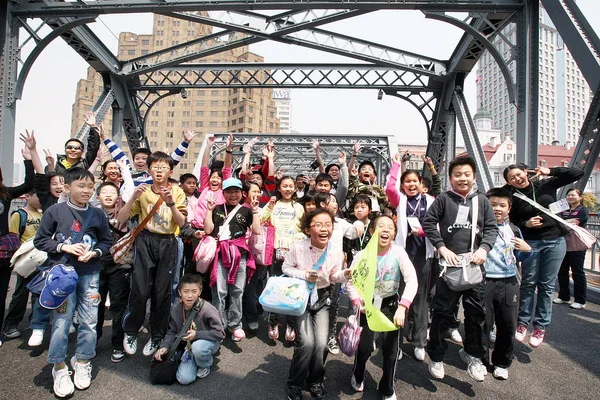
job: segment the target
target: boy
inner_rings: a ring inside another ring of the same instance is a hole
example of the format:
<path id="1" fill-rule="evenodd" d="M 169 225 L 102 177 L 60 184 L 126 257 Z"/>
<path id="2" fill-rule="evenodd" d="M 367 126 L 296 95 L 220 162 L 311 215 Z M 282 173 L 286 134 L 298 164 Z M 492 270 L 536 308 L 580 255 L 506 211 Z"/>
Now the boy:
<path id="1" fill-rule="evenodd" d="M 429 209 L 423 223 L 423 229 L 431 242 L 438 250 L 439 256 L 451 265 L 456 265 L 461 261 L 457 254 L 471 253 L 471 263 L 479 265 L 483 264 L 489 252 L 493 247 L 499 232 L 491 205 L 487 198 L 473 189 L 476 171 L 475 162 L 469 157 L 458 157 L 450 162 L 448 169 L 451 189 L 437 197 Z M 471 289 L 460 291 L 452 291 L 443 279 L 437 279 L 436 291 L 433 301 L 433 317 L 431 325 L 430 340 L 427 349 L 430 357 L 429 370 L 433 377 L 440 379 L 444 378 L 444 369 L 443 360 L 447 345 L 444 338 L 454 317 L 453 310 L 462 295 L 464 311 L 466 318 L 464 348 L 459 351 L 461 358 L 468 363 L 467 371 L 471 377 L 477 381 L 483 381 L 487 372 L 481 360 L 485 353 L 483 340 L 485 319 L 484 299 L 485 293 L 484 283 Z M 476 196 L 478 200 L 477 226 L 472 227 L 472 201 Z M 476 229 L 475 247 L 471 247 L 471 229 Z"/>
<path id="2" fill-rule="evenodd" d="M 224 326 L 232 332 L 232 341 L 239 341 L 246 337 L 242 326 L 242 305 L 243 293 L 246 282 L 252 277 L 256 267 L 254 258 L 249 250 L 246 240 L 247 231 L 251 228 L 253 234 L 261 234 L 259 210 L 259 202 L 257 198 L 253 199 L 250 208 L 241 206 L 242 196 L 242 182 L 235 178 L 227 178 L 222 184 L 225 204 L 217 206 L 214 197 L 208 199 L 207 212 L 204 223 L 205 234 L 213 236 L 218 241 L 216 254 L 211 276 L 211 285 L 213 289 L 213 302 L 217 307 Z M 224 222 L 229 219 L 228 225 Z"/>
<path id="3" fill-rule="evenodd" d="M 54 382 L 53 389 L 57 397 L 65 397 L 74 393 L 74 386 L 81 390 L 87 389 L 90 385 L 92 367 L 90 361 L 96 354 L 96 329 L 98 310 L 100 299 L 98 288 L 101 265 L 100 257 L 109 252 L 109 248 L 112 243 L 107 218 L 102 210 L 90 206 L 88 202 L 94 191 L 94 176 L 84 168 L 75 167 L 66 171 L 64 179 L 64 189 L 69 195 L 68 200 L 50 207 L 43 216 L 34 241 L 35 248 L 48 253 L 47 265 L 63 264 L 63 257 L 67 257 L 65 264 L 73 267 L 78 277 L 75 290 L 62 305 L 53 311 L 52 333 L 48 355 L 48 362 L 54 364 L 52 374 Z M 67 353 L 69 330 L 76 309 L 79 323 L 76 350 L 76 355 L 71 358 L 70 363 L 75 372 L 73 383 L 65 360 Z M 72 243 L 73 236 L 77 236 L 81 239 Z"/>
<path id="4" fill-rule="evenodd" d="M 99 342 L 102 335 L 107 295 L 110 294 L 110 306 L 112 317 L 111 341 L 113 348 L 111 361 L 115 363 L 122 361 L 125 356 L 123 345 L 124 332 L 122 325 L 123 316 L 125 312 L 130 291 L 131 271 L 131 264 L 116 264 L 109 252 L 101 257 L 102 267 L 100 274 L 99 292 L 101 296 L 101 301 L 99 305 L 97 337 Z M 100 184 L 96 190 L 97 198 L 101 207 L 108 219 L 113 243 L 125 234 L 127 230 L 126 218 L 119 218 L 119 212 L 124 203 L 121 197 L 119 188 L 113 183 L 108 181 Z M 138 186 L 135 191 L 141 191 Z"/>
<path id="5" fill-rule="evenodd" d="M 65 144 L 65 155 L 58 155 L 56 165 L 52 167 L 48 166 L 48 172 L 55 171 L 63 176 L 70 168 L 79 167 L 86 169 L 90 167 L 94 161 L 97 155 L 100 146 L 99 129 L 96 125 L 96 119 L 93 112 L 89 112 L 84 119 L 84 123 L 90 127 L 87 143 L 87 151 L 84 158 L 83 155 L 85 149 L 84 143 L 80 140 L 75 138 L 68 139 Z"/>
<path id="6" fill-rule="evenodd" d="M 178 382 L 184 385 L 190 384 L 197 378 L 204 378 L 209 375 L 214 355 L 220 348 L 220 343 L 225 337 L 223 326 L 216 308 L 204 300 L 199 300 L 202 302 L 200 310 L 195 317 L 187 333 L 183 340 L 187 341 L 186 350 L 190 352 L 188 362 L 180 362 L 176 375 Z M 162 361 L 163 356 L 168 353 L 169 349 L 182 328 L 193 306 L 200 297 L 202 290 L 202 277 L 198 275 L 186 274 L 181 279 L 178 290 L 181 301 L 172 307 L 170 315 L 168 331 L 155 355 L 156 360 Z"/>
<path id="7" fill-rule="evenodd" d="M 151 299 L 150 321 L 151 337 L 143 349 L 143 354 L 148 357 L 154 353 L 167 331 L 172 290 L 171 285 L 177 258 L 178 247 L 176 237 L 180 227 L 186 223 L 187 210 L 184 191 L 178 186 L 168 186 L 168 178 L 173 174 L 174 160 L 164 152 L 155 152 L 146 160 L 154 184 L 142 186 L 124 206 L 119 213 L 119 219 L 138 216 L 141 224 L 161 198 L 162 202 L 135 240 L 136 255 L 133 268 L 131 291 L 128 308 L 123 320 L 125 336 L 123 345 L 126 354 L 133 355 L 137 350 L 137 334 L 145 319 L 147 298 Z"/>
<path id="8" fill-rule="evenodd" d="M 518 279 L 517 262 L 525 261 L 531 254 L 531 248 L 521 237 L 519 229 L 508 221 L 508 218 L 512 203 L 512 194 L 507 190 L 500 188 L 492 188 L 486 194 L 491 203 L 499 230 L 499 234 L 493 247 L 484 264 L 486 272 L 486 291 L 485 298 L 486 320 L 484 341 L 488 349 L 489 333 L 496 323 L 496 340 L 491 360 L 494 367 L 493 376 L 497 379 L 508 380 L 508 370 L 513 360 L 513 342 L 517 324 L 520 286 Z M 488 361 L 489 357 L 487 350 L 484 358 Z"/>
<path id="9" fill-rule="evenodd" d="M 40 211 L 41 208 L 40 201 L 34 189 L 25 195 L 26 204 L 23 208 L 12 213 L 10 219 L 9 232 L 19 235 L 21 244 L 34 237 L 39 227 L 42 215 Z M 4 330 L 3 334 L 5 338 L 12 339 L 20 337 L 21 333 L 18 329 L 18 324 L 22 321 L 26 311 L 29 292 L 26 287 L 28 283 L 32 280 L 35 274 L 25 278 L 17 274 L 15 287 L 4 323 Z"/>
<path id="10" fill-rule="evenodd" d="M 349 202 L 352 203 L 354 198 L 359 194 L 365 194 L 371 198 L 372 213 L 383 213 L 386 208 L 392 209 L 388 202 L 384 187 L 376 184 L 377 177 L 374 164 L 370 160 L 365 160 L 360 163 L 358 170 L 358 176 L 351 176 L 350 179 L 349 188 L 347 197 Z"/>

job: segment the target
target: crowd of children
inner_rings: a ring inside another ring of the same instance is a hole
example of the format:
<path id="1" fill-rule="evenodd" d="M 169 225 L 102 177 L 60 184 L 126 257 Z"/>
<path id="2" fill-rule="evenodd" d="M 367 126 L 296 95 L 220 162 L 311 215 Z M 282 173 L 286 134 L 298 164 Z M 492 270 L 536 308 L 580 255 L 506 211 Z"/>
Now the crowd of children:
<path id="1" fill-rule="evenodd" d="M 142 352 L 162 363 L 175 341 L 186 348 L 176 372 L 176 380 L 185 385 L 209 375 L 213 357 L 228 333 L 233 341 L 244 340 L 247 331 L 267 330 L 270 340 L 277 340 L 283 327 L 286 340 L 296 345 L 287 381 L 288 399 L 300 400 L 305 383 L 314 399 L 325 398 L 324 380 L 326 355 L 339 353 L 337 325 L 341 292 L 346 291 L 363 328 L 349 384 L 358 392 L 363 392 L 366 363 L 375 349 L 375 333 L 368 321 L 371 302 L 396 328 L 380 334 L 384 371 L 378 389 L 384 399 L 395 399 L 395 374 L 404 336 L 412 343 L 415 359 L 423 362 L 429 354 L 429 371 L 434 378 L 443 379 L 447 334 L 456 339 L 458 302 L 462 299 L 466 337 L 459 353 L 474 381 L 483 381 L 489 367 L 496 379 L 507 379 L 516 340 L 523 341 L 530 318 L 536 270 L 550 267 L 539 293 L 532 347 L 540 346 L 550 319 L 552 294 L 545 289 L 554 286 L 560 247 L 550 260 L 540 261 L 536 249 L 549 240 L 564 247 L 564 232 L 513 198 L 515 191 L 545 205 L 556 200 L 555 189 L 580 178 L 579 171 L 564 168 L 528 170 L 524 165 L 509 166 L 505 174 L 508 185 L 482 194 L 475 189 L 476 165 L 470 157 L 458 157 L 447 164 L 449 190 L 441 193 L 441 180 L 430 158 L 424 157 L 428 177 L 404 168 L 405 156 L 395 155 L 387 178 L 377 176 L 375 165 L 368 159 L 361 160 L 361 145 L 355 142 L 349 164 L 343 151 L 334 163 L 324 165 L 318 141 L 314 143 L 319 173 L 313 178 L 308 174 L 285 176 L 277 170 L 275 145 L 270 141 L 262 148 L 262 162 L 251 165 L 256 139 L 246 144 L 241 168 L 233 172 L 233 135 L 226 139 L 224 161 L 210 160 L 215 137 L 207 137 L 199 177 L 183 170 L 174 181 L 175 167 L 195 137 L 194 131 L 184 132 L 184 140 L 171 155 L 138 148 L 130 161 L 89 114 L 85 119 L 90 128 L 87 144 L 70 138 L 57 162 L 46 152 L 47 168 L 42 167 L 33 133 L 23 135 L 26 175 L 23 185 L 9 189 L 0 183 L 0 318 L 4 340 L 21 336 L 18 326 L 26 312 L 29 291 L 32 298 L 30 346 L 40 346 L 47 326 L 52 323 L 47 361 L 53 365 L 54 392 L 59 398 L 90 386 L 97 341 L 102 337 L 105 308 L 110 300 L 112 361 L 116 363 L 137 352 L 139 333 L 148 327 L 150 336 Z M 306 311 L 300 317 L 263 312 L 259 299 L 268 277 L 282 274 L 314 284 Z M 18 275 L 6 318 L 3 311 L 11 274 L 11 256 L 28 240 L 48 257 L 25 276 Z M 363 299 L 351 275 L 365 256 L 370 239 L 376 240 L 377 256 L 373 299 Z M 459 268 L 475 272 L 469 285 L 457 286 L 452 275 Z M 76 352 L 67 364 L 67 345 L 71 331 L 77 331 Z M 10 200 L 25 195 L 26 206 L 9 217 Z M 560 302 L 568 301 L 568 282 L 562 274 Z M 103 160 L 101 182 L 98 186 L 93 172 Z M 107 146 L 111 159 L 102 160 L 101 141 Z M 554 177 L 544 180 L 527 178 L 530 172 Z M 574 200 L 570 218 L 582 211 Z M 576 301 L 586 303 L 579 290 L 576 286 Z"/>

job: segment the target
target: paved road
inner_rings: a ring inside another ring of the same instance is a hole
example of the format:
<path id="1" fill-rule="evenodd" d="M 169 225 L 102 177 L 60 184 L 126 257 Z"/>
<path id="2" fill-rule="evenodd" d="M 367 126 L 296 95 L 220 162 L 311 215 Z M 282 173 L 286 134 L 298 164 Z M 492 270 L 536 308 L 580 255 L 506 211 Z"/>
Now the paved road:
<path id="1" fill-rule="evenodd" d="M 441 381 L 430 379 L 426 364 L 413 360 L 410 345 L 404 344 L 405 355 L 398 365 L 396 387 L 398 398 L 442 398 L 446 400 L 473 397 L 488 399 L 597 399 L 600 386 L 600 306 L 589 303 L 588 308 L 581 311 L 572 310 L 565 306 L 555 306 L 552 326 L 548 333 L 546 342 L 536 351 L 522 344 L 517 344 L 515 361 L 510 369 L 510 380 L 497 382 L 490 374 L 482 384 L 470 379 L 458 355 L 459 345 L 450 344 L 446 360 L 446 377 Z M 74 393 L 73 399 L 144 399 L 285 399 L 285 383 L 293 349 L 281 343 L 270 344 L 263 326 L 260 334 L 236 344 L 226 340 L 210 376 L 189 386 L 174 385 L 170 387 L 151 386 L 148 381 L 149 359 L 139 354 L 115 365 L 110 362 L 110 329 L 106 327 L 106 332 L 98 346 L 98 354 L 94 362 L 92 386 L 87 391 Z M 50 366 L 46 364 L 48 337 L 39 351 L 29 348 L 26 343 L 29 331 L 23 337 L 6 342 L 0 349 L 0 399 L 53 399 Z M 326 384 L 328 399 L 379 399 L 376 390 L 376 383 L 380 377 L 381 354 L 376 354 L 369 363 L 364 394 L 355 394 L 349 384 L 353 360 L 343 355 L 328 358 Z"/>

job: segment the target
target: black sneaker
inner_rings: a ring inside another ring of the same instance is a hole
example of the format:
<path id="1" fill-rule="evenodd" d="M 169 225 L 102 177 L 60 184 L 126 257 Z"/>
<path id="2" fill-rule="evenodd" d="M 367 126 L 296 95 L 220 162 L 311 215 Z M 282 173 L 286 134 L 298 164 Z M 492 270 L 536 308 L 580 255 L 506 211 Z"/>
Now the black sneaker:
<path id="1" fill-rule="evenodd" d="M 332 355 L 336 355 L 339 354 L 340 351 L 338 343 L 334 335 L 328 341 L 328 350 Z"/>
<path id="2" fill-rule="evenodd" d="M 302 389 L 299 387 L 288 387 L 288 400 L 302 400 L 303 396 L 302 395 Z"/>
<path id="3" fill-rule="evenodd" d="M 10 329 L 5 330 L 4 335 L 6 339 L 13 339 L 17 338 L 21 336 L 21 332 L 15 327 L 8 328 Z"/>
<path id="4" fill-rule="evenodd" d="M 111 356 L 111 361 L 114 363 L 118 363 L 124 360 L 125 356 L 125 355 L 124 351 L 114 349 Z"/>
<path id="5" fill-rule="evenodd" d="M 310 391 L 313 398 L 318 399 L 323 399 L 325 398 L 325 394 L 324 387 L 323 383 L 315 383 L 310 385 Z"/>

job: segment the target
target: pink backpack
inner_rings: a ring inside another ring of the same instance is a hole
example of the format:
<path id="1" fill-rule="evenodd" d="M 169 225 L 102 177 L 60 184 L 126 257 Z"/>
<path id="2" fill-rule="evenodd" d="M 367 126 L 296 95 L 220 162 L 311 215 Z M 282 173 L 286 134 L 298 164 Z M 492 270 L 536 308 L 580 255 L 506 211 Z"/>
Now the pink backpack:
<path id="1" fill-rule="evenodd" d="M 273 260 L 274 248 L 275 228 L 271 224 L 266 225 L 261 225 L 261 233 L 258 235 L 252 234 L 249 239 L 248 244 L 257 263 L 266 266 L 272 264 Z"/>

